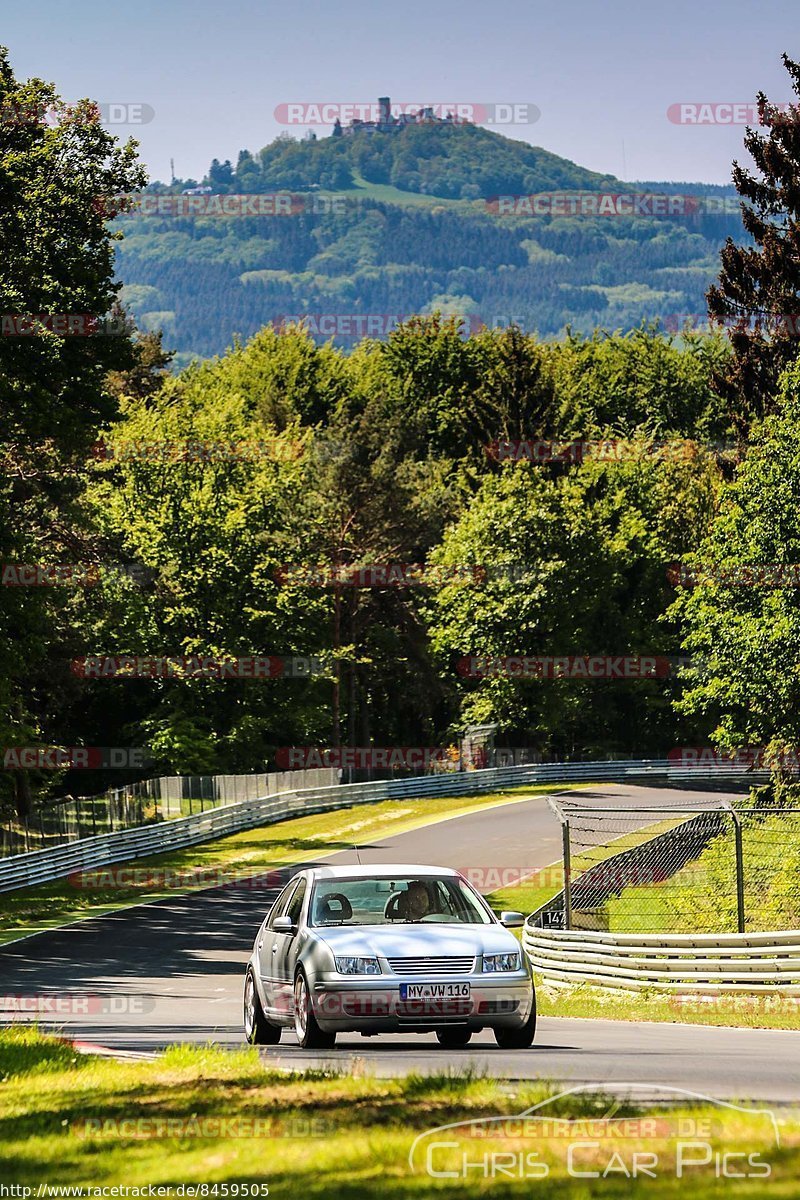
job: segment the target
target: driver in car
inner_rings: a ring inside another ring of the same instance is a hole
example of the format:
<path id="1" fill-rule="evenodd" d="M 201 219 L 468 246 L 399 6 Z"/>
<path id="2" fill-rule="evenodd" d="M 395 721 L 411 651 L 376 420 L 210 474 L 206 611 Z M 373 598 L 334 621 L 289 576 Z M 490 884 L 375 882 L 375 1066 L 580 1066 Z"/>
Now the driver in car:
<path id="1" fill-rule="evenodd" d="M 419 921 L 430 912 L 430 897 L 426 885 L 420 880 L 413 880 L 409 884 L 405 897 L 404 914 L 408 920 Z"/>

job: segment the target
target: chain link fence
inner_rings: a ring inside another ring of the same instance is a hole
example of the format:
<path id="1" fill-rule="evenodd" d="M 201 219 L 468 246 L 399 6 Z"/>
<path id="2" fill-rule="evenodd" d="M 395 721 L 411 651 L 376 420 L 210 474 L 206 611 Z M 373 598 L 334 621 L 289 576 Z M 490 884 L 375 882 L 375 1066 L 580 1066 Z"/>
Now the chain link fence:
<path id="1" fill-rule="evenodd" d="M 707 804 L 688 808 L 682 805 L 624 809 L 550 800 L 562 826 L 563 889 L 536 912 L 534 924 L 543 927 L 630 933 L 711 933 L 800 930 L 800 809 L 742 803 L 710 798 Z"/>
<path id="2" fill-rule="evenodd" d="M 225 805 L 269 796 L 285 790 L 331 786 L 339 782 L 339 772 L 331 767 L 244 775 L 186 776 L 158 777 L 108 791 L 101 795 L 63 799 L 38 808 L 25 820 L 8 815 L 0 819 L 0 857 L 48 848 L 99 834 L 152 824 L 198 813 Z"/>

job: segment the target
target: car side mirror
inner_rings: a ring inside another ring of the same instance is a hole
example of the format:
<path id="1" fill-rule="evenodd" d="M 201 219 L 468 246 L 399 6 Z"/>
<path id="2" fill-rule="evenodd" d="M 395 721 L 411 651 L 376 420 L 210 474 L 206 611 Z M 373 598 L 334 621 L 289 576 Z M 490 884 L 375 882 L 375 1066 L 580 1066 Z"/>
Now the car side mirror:
<path id="1" fill-rule="evenodd" d="M 284 915 L 276 918 L 273 924 L 273 931 L 281 933 L 291 933 L 295 931 L 295 926 L 292 920 L 289 916 Z"/>
<path id="2" fill-rule="evenodd" d="M 503 911 L 500 915 L 500 920 L 503 926 L 510 928 L 517 928 L 523 926 L 525 918 L 521 912 L 513 911 Z"/>

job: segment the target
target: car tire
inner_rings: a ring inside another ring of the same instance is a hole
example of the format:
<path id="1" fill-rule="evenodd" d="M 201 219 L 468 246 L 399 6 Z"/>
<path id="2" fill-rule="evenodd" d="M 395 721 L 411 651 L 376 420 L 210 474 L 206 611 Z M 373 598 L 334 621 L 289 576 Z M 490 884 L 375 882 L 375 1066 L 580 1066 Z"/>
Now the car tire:
<path id="1" fill-rule="evenodd" d="M 436 1030 L 436 1037 L 440 1044 L 445 1048 L 454 1049 L 466 1046 L 472 1038 L 472 1031 L 465 1027 L 444 1027 Z"/>
<path id="2" fill-rule="evenodd" d="M 295 1030 L 300 1046 L 304 1049 L 330 1049 L 335 1045 L 336 1033 L 325 1031 L 319 1027 L 314 1014 L 309 987 L 304 973 L 300 970 L 295 977 L 294 992 Z"/>
<path id="3" fill-rule="evenodd" d="M 497 1044 L 499 1048 L 507 1050 L 526 1049 L 530 1047 L 534 1040 L 536 1025 L 536 1001 L 534 993 L 532 997 L 532 1005 L 530 1015 L 524 1024 L 519 1027 L 496 1027 L 494 1031 Z"/>
<path id="4" fill-rule="evenodd" d="M 250 1044 L 276 1044 L 280 1041 L 281 1033 L 281 1027 L 268 1021 L 263 1011 L 252 967 L 248 966 L 244 990 L 244 1025 L 245 1037 Z"/>

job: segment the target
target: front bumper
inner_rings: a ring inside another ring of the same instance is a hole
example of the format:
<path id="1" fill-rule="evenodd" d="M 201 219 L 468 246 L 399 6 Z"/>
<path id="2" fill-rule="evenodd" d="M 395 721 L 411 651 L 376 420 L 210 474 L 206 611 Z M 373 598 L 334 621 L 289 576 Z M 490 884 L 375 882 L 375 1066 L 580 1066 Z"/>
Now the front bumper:
<path id="1" fill-rule="evenodd" d="M 400 978 L 392 976 L 344 977 L 340 975 L 325 975 L 314 982 L 311 991 L 315 1017 L 320 1027 L 327 1031 L 397 1032 L 404 1030 L 420 1032 L 455 1024 L 474 1030 L 499 1027 L 514 1028 L 526 1023 L 534 1001 L 532 979 L 525 969 L 512 972 L 482 973 L 446 978 Z M 470 984 L 470 997 L 401 1000 L 400 987 L 404 984 Z"/>

